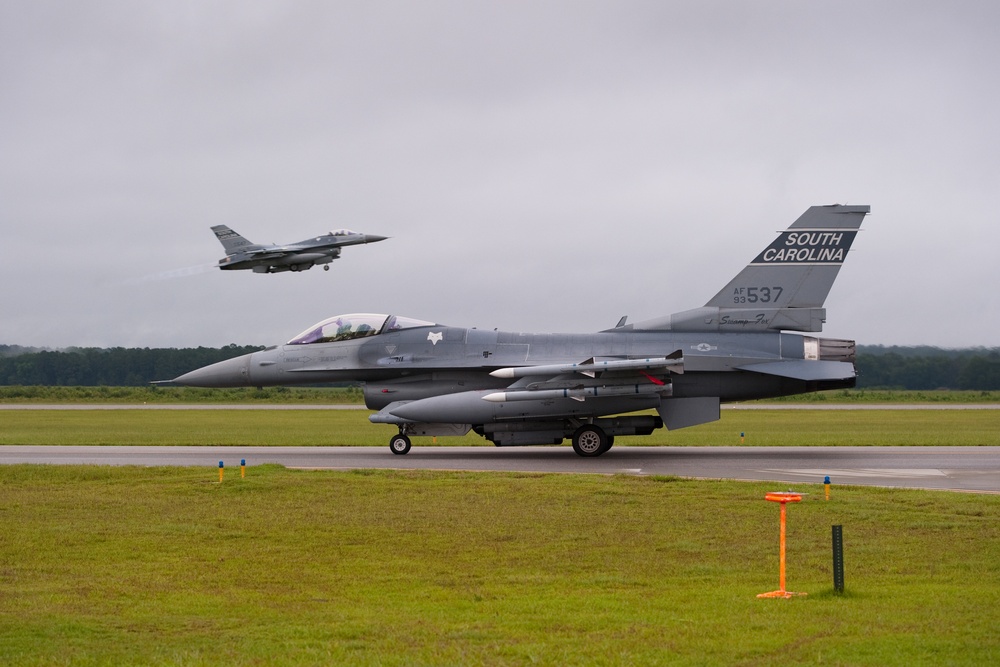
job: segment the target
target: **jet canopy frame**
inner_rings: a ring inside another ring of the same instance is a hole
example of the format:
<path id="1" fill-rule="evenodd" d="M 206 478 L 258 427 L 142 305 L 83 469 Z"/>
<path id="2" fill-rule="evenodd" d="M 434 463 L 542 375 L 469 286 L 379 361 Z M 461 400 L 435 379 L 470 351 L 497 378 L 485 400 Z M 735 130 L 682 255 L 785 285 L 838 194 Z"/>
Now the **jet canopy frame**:
<path id="1" fill-rule="evenodd" d="M 401 316 L 370 313 L 354 313 L 334 316 L 326 319 L 310 327 L 287 342 L 286 345 L 303 345 L 336 342 L 368 337 L 412 328 L 438 326 L 432 322 Z"/>

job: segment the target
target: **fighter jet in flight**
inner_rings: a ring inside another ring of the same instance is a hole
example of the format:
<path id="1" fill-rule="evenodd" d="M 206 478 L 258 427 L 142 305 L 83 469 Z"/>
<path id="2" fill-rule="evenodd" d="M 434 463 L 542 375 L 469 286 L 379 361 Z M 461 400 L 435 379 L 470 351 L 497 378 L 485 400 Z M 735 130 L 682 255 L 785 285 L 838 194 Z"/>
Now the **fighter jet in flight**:
<path id="1" fill-rule="evenodd" d="M 835 205 L 811 207 L 702 307 L 627 325 L 623 317 L 614 328 L 590 334 L 535 334 L 455 327 L 400 316 L 364 313 L 335 316 L 314 325 L 282 345 L 204 367 L 174 379 L 175 384 L 205 387 L 266 386 L 348 381 L 360 381 L 372 423 L 392 425 L 398 432 L 389 442 L 392 453 L 407 454 L 413 436 L 464 435 L 471 430 L 499 446 L 559 444 L 569 437 L 579 456 L 599 456 L 610 449 L 617 435 L 648 435 L 658 428 L 677 429 L 719 420 L 721 403 L 855 386 L 855 342 L 802 335 L 821 331 L 827 315 L 823 304 L 870 207 Z"/>
<path id="2" fill-rule="evenodd" d="M 256 273 L 273 273 L 287 271 L 305 271 L 316 265 L 324 265 L 324 270 L 329 270 L 329 263 L 340 256 L 342 246 L 372 243 L 386 239 L 387 237 L 360 233 L 345 229 L 335 231 L 288 245 L 266 245 L 254 244 L 225 225 L 210 227 L 224 247 L 227 255 L 217 263 L 221 270 L 236 270 L 251 269 Z"/>

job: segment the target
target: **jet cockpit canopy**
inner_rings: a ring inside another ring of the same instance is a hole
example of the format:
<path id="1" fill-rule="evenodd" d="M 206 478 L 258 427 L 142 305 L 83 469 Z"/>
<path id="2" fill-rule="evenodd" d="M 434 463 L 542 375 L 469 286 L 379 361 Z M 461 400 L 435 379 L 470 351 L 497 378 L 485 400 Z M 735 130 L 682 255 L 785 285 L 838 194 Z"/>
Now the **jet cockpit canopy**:
<path id="1" fill-rule="evenodd" d="M 300 345 L 350 340 L 406 329 L 427 326 L 435 326 L 435 323 L 401 316 L 366 313 L 356 313 L 335 316 L 327 319 L 309 328 L 289 341 L 287 345 Z"/>

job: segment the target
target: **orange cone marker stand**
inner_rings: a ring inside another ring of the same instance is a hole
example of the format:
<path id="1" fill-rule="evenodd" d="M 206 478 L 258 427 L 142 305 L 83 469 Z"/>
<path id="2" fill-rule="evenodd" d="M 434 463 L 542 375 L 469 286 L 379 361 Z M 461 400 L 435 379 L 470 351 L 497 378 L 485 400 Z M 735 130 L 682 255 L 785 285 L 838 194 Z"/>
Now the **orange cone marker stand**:
<path id="1" fill-rule="evenodd" d="M 808 595 L 804 593 L 788 592 L 785 588 L 786 550 L 786 504 L 790 502 L 800 502 L 802 498 L 801 494 L 790 492 L 768 492 L 765 497 L 766 500 L 780 503 L 780 544 L 779 567 L 779 590 L 758 594 L 757 598 L 788 598 L 798 595 Z"/>

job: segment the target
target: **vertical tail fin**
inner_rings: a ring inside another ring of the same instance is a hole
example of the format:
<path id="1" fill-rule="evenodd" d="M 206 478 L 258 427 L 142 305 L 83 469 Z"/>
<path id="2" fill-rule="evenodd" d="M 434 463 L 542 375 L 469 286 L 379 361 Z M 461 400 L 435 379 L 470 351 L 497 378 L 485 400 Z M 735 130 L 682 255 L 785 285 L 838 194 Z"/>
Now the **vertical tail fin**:
<path id="1" fill-rule="evenodd" d="M 251 250 L 259 249 L 261 246 L 253 243 L 232 230 L 227 225 L 218 225 L 210 227 L 223 246 L 227 255 L 231 255 L 237 252 L 245 252 Z"/>
<path id="2" fill-rule="evenodd" d="M 818 308 L 822 307 L 865 215 L 870 211 L 870 206 L 854 206 L 834 205 L 811 207 L 759 255 L 705 306 L 711 307 L 730 308 L 765 304 L 780 308 Z"/>
<path id="3" fill-rule="evenodd" d="M 638 329 L 666 329 L 696 331 L 735 331 L 774 330 L 821 331 L 826 315 L 823 305 L 866 214 L 870 212 L 870 206 L 831 205 L 811 207 L 783 232 L 714 297 L 704 307 L 634 325 Z"/>

